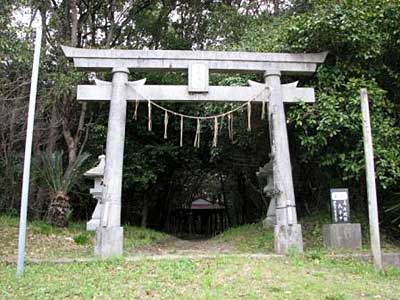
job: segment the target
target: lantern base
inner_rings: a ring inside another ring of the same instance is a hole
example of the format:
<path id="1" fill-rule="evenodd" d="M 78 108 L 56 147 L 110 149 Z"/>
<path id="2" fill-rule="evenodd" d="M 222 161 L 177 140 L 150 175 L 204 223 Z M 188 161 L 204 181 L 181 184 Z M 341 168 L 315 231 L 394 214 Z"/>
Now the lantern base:
<path id="1" fill-rule="evenodd" d="M 352 224 L 350 223 L 344 223 L 342 224 L 327 224 L 323 226 L 323 233 L 324 243 L 325 247 L 335 249 L 335 248 L 350 249 L 360 249 L 362 246 L 361 224 L 357 223 Z"/>

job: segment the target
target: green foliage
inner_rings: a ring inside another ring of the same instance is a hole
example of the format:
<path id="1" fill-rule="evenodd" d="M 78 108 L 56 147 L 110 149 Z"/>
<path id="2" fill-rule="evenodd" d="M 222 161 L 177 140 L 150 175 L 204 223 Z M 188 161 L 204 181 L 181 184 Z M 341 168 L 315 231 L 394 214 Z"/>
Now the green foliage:
<path id="1" fill-rule="evenodd" d="M 310 80 L 302 80 L 303 85 L 316 87 L 316 95 L 317 101 L 314 105 L 302 104 L 290 107 L 288 114 L 289 127 L 294 130 L 300 151 L 296 154 L 302 167 L 314 166 L 329 176 L 329 186 L 346 184 L 356 189 L 364 179 L 364 162 L 360 100 L 359 92 L 360 88 L 368 88 L 372 123 L 377 177 L 383 206 L 389 205 L 389 209 L 399 212 L 398 206 L 387 199 L 399 199 L 389 195 L 398 190 L 400 178 L 400 156 L 399 102 L 400 54 L 399 50 L 400 6 L 399 1 L 349 1 L 295 1 L 292 13 L 279 18 L 263 17 L 254 20 L 247 29 L 240 43 L 233 45 L 233 49 L 258 51 L 311 52 L 330 51 L 327 60 L 318 70 L 316 75 Z M 304 183 L 304 185 L 319 186 L 314 182 Z"/>
<path id="2" fill-rule="evenodd" d="M 69 193 L 72 187 L 77 184 L 82 174 L 82 166 L 87 159 L 90 155 L 87 153 L 83 153 L 79 155 L 74 163 L 70 168 L 69 172 L 64 172 L 63 159 L 63 151 L 57 151 L 50 154 L 42 153 L 39 155 L 39 159 L 36 163 L 36 169 L 37 175 L 45 184 L 52 192 L 62 191 L 66 193 Z"/>
<path id="3" fill-rule="evenodd" d="M 318 102 L 314 105 L 301 105 L 289 111 L 288 118 L 297 130 L 299 139 L 304 151 L 302 157 L 303 161 L 307 163 L 317 159 L 322 167 L 327 167 L 332 170 L 338 169 L 343 180 L 355 179 L 359 180 L 364 173 L 364 160 L 359 91 L 361 87 L 367 87 L 371 103 L 372 123 L 374 137 L 375 155 L 377 170 L 377 175 L 381 187 L 385 188 L 396 185 L 400 178 L 400 166 L 397 158 L 400 154 L 398 144 L 400 140 L 400 131 L 395 125 L 397 121 L 393 117 L 394 105 L 388 101 L 383 90 L 379 88 L 375 82 L 351 78 L 339 84 L 336 77 L 334 87 L 325 87 L 318 95 Z M 318 78 L 320 82 L 331 83 L 324 75 L 324 71 L 320 70 Z"/>
<path id="4" fill-rule="evenodd" d="M 90 235 L 83 233 L 81 233 L 74 236 L 73 239 L 74 240 L 76 244 L 81 245 L 89 244 L 90 243 L 92 239 Z"/>
<path id="5" fill-rule="evenodd" d="M 145 187 L 155 183 L 159 175 L 167 171 L 166 169 L 171 159 L 176 159 L 179 152 L 177 146 L 166 143 L 168 144 L 146 145 L 143 146 L 136 144 L 136 151 L 130 151 L 126 159 L 126 163 L 124 167 L 124 177 L 126 186 L 134 184 L 141 187 Z"/>

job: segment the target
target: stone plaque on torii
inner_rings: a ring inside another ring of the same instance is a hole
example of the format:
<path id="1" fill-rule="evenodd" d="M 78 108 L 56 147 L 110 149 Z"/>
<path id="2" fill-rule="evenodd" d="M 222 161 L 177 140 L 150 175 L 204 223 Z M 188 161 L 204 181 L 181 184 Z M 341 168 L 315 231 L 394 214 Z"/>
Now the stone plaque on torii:
<path id="1" fill-rule="evenodd" d="M 267 115 L 269 124 L 275 196 L 276 204 L 276 225 L 274 226 L 275 252 L 280 254 L 284 253 L 291 247 L 303 250 L 301 226 L 297 223 L 297 219 L 284 106 L 284 102 L 290 103 L 302 101 L 315 102 L 314 92 L 313 88 L 298 88 L 296 83 L 281 85 L 280 75 L 310 75 L 315 72 L 317 65 L 324 62 L 327 53 L 301 54 L 201 51 L 163 50 L 144 50 L 86 49 L 62 47 L 66 56 L 73 59 L 76 68 L 89 71 L 111 70 L 113 75 L 111 83 L 100 81 L 95 85 L 78 86 L 77 99 L 83 101 L 110 101 L 110 108 L 106 148 L 106 157 L 100 226 L 96 230 L 96 238 L 95 253 L 103 258 L 123 254 L 123 231 L 120 221 L 123 159 L 127 101 L 166 101 L 183 102 L 214 101 L 247 102 L 257 95 L 265 91 L 265 95 L 255 100 L 260 102 L 262 97 L 267 101 Z M 145 81 L 128 82 L 128 73 L 135 70 L 188 71 L 188 86 L 145 85 Z M 249 87 L 211 86 L 208 83 L 209 72 L 263 73 L 266 83 L 249 82 Z"/>

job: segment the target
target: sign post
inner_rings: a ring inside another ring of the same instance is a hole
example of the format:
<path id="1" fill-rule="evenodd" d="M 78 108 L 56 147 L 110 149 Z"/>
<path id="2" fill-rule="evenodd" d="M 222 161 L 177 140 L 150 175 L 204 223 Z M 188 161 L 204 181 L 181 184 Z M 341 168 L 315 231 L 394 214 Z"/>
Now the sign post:
<path id="1" fill-rule="evenodd" d="M 34 123 L 37 88 L 39 67 L 42 33 L 42 26 L 38 25 L 36 29 L 36 34 L 34 54 L 30 92 L 27 128 L 27 133 L 25 149 L 24 164 L 21 201 L 18 247 L 17 270 L 17 277 L 21 277 L 24 269 L 25 244 L 28 200 L 30 176 L 31 156 L 32 149 L 33 129 Z"/>
<path id="2" fill-rule="evenodd" d="M 370 233 L 371 247 L 374 264 L 377 269 L 382 269 L 382 258 L 380 242 L 379 223 L 376 188 L 374 163 L 373 150 L 372 135 L 371 131 L 370 118 L 367 89 L 361 89 L 360 94 L 361 98 L 361 102 L 363 126 L 364 148 L 365 156 L 368 202 L 369 217 Z"/>

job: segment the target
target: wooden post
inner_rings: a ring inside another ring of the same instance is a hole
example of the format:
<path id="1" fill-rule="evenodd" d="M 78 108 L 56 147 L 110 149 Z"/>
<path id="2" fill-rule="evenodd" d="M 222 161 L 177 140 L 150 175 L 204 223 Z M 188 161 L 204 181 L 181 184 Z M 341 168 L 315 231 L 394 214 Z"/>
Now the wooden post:
<path id="1" fill-rule="evenodd" d="M 367 89 L 364 88 L 360 90 L 362 114 L 364 146 L 366 170 L 366 176 L 368 199 L 369 220 L 370 230 L 371 249 L 372 251 L 373 261 L 376 268 L 381 269 L 382 267 L 382 259 L 380 242 L 379 223 L 376 188 L 374 163 L 373 150 L 372 135 L 371 131 L 370 118 Z"/>

